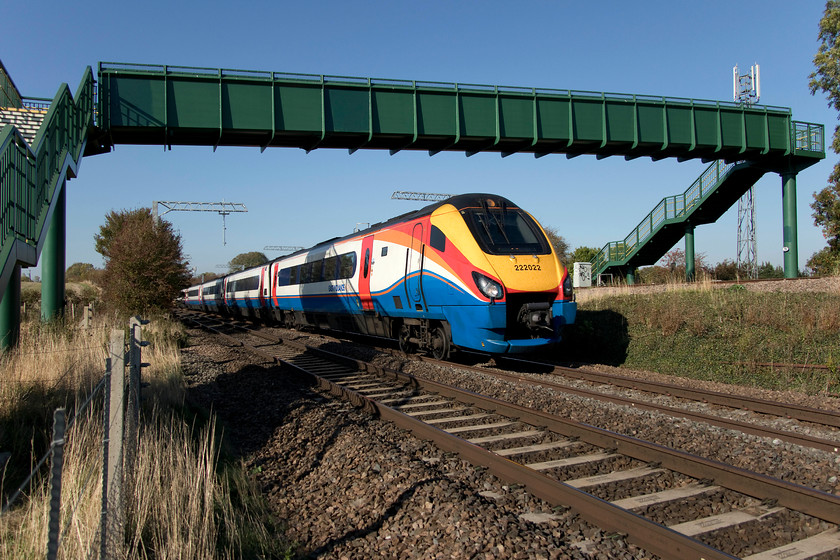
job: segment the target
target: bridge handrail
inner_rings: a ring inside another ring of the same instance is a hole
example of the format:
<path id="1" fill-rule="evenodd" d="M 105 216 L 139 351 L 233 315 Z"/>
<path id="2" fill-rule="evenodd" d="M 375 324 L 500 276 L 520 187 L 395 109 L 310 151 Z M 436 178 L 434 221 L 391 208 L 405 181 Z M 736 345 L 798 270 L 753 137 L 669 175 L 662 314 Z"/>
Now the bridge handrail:
<path id="1" fill-rule="evenodd" d="M 825 140 L 824 125 L 820 124 L 798 121 L 792 121 L 791 125 L 792 131 L 791 140 L 793 149 L 797 151 L 825 152 Z"/>
<path id="2" fill-rule="evenodd" d="M 3 65 L 2 61 L 0 61 L 0 107 L 12 107 L 17 108 L 21 107 L 21 97 L 19 91 Z"/>
<path id="3" fill-rule="evenodd" d="M 16 238 L 36 247 L 44 226 L 48 210 L 57 185 L 59 175 L 65 165 L 68 155 L 75 162 L 79 161 L 92 123 L 94 100 L 94 83 L 92 70 L 88 66 L 76 93 L 75 100 L 66 84 L 62 84 L 52 101 L 42 124 L 30 146 L 13 126 L 7 125 L 0 133 L 0 215 L 0 253 L 3 257 L 0 265 L 7 266 L 5 255 Z"/>
<path id="4" fill-rule="evenodd" d="M 593 273 L 597 274 L 604 270 L 610 262 L 621 262 L 627 259 L 652 236 L 665 221 L 682 218 L 690 214 L 696 204 L 707 196 L 726 176 L 736 164 L 732 163 L 727 164 L 720 160 L 711 164 L 683 194 L 663 198 L 660 202 L 631 232 L 623 241 L 608 242 L 593 259 Z M 824 125 L 799 121 L 791 121 L 791 152 L 824 152 L 825 135 Z"/>
<path id="5" fill-rule="evenodd" d="M 657 231 L 660 226 L 668 220 L 682 218 L 691 213 L 696 204 L 707 196 L 736 165 L 718 160 L 712 163 L 689 187 L 684 193 L 663 198 L 651 212 L 621 241 L 610 242 L 605 245 L 592 261 L 594 271 L 600 271 L 607 266 L 607 262 L 623 261 L 629 257 Z"/>
<path id="6" fill-rule="evenodd" d="M 573 96 L 605 100 L 622 100 L 630 102 L 651 102 L 669 104 L 683 104 L 697 106 L 724 107 L 742 107 L 743 104 L 737 102 L 639 94 L 601 92 L 581 90 L 542 88 L 479 84 L 355 77 L 338 75 L 320 75 L 314 74 L 182 66 L 132 63 L 108 62 L 99 62 L 99 72 L 118 71 L 145 73 L 152 75 L 193 76 L 206 78 L 211 77 L 269 81 L 285 81 L 305 83 L 338 84 L 363 87 L 382 86 L 412 89 L 423 88 L 462 92 L 479 92 L 517 94 L 531 96 L 543 95 L 567 97 Z M 787 107 L 764 105 L 752 105 L 750 109 L 765 111 L 792 113 L 791 109 Z"/>

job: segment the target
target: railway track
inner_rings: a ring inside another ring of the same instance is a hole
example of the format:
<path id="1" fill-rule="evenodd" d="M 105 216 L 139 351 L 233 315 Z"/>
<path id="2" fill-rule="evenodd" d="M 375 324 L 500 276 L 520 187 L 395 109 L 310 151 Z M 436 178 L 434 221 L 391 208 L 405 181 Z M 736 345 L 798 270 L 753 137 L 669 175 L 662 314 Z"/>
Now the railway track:
<path id="1" fill-rule="evenodd" d="M 455 452 L 475 465 L 486 467 L 500 478 L 526 486 L 531 493 L 555 505 L 570 506 L 590 522 L 606 530 L 624 533 L 641 547 L 664 558 L 813 558 L 840 555 L 840 536 L 835 525 L 840 522 L 840 497 L 741 469 L 570 420 L 383 368 L 252 331 L 231 336 L 231 325 L 205 325 L 268 360 L 278 361 L 312 375 L 324 390 L 342 397 L 436 444 L 445 451 Z M 786 543 L 779 534 L 791 532 Z"/>
<path id="2" fill-rule="evenodd" d="M 770 401 L 747 396 L 735 395 L 597 372 L 592 370 L 571 368 L 536 362 L 506 358 L 503 362 L 516 364 L 523 370 L 523 365 L 532 364 L 532 370 L 545 372 L 548 376 L 538 379 L 532 376 L 527 377 L 510 371 L 487 367 L 463 365 L 457 366 L 468 370 L 477 371 L 516 383 L 521 381 L 575 395 L 662 413 L 677 417 L 683 417 L 728 429 L 834 453 L 840 453 L 840 413 L 830 410 L 812 408 L 790 403 Z M 723 415 L 693 411 L 688 408 L 656 402 L 657 396 L 662 396 L 711 405 L 725 409 L 750 412 L 765 416 L 777 417 L 817 426 L 830 437 L 821 437 L 801 431 L 785 430 L 748 421 L 729 418 Z M 589 387 L 572 386 L 567 382 L 554 381 L 550 377 L 555 377 L 585 382 Z M 443 363 L 428 357 L 418 357 L 424 362 L 442 365 Z M 634 393 L 647 393 L 648 398 L 641 398 Z M 604 391 L 605 385 L 618 390 Z"/>

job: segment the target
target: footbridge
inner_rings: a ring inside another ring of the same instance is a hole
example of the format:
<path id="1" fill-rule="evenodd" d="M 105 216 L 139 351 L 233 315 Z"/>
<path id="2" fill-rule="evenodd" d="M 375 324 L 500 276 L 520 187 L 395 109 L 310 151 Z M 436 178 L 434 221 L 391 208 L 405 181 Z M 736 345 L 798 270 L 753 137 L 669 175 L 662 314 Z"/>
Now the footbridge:
<path id="1" fill-rule="evenodd" d="M 602 157 L 699 159 L 713 164 L 714 188 L 705 184 L 664 200 L 625 240 L 607 245 L 596 260 L 598 273 L 611 268 L 630 274 L 635 267 L 657 259 L 694 226 L 714 220 L 764 173 L 777 172 L 783 177 L 785 260 L 786 275 L 796 276 L 795 174 L 825 157 L 822 125 L 794 122 L 790 109 L 680 98 L 548 89 L 116 63 L 98 65 L 98 104 L 94 112 L 94 85 L 91 69 L 87 69 L 75 97 L 64 84 L 55 97 L 38 108 L 20 94 L 5 71 L 0 72 L 0 105 L 8 106 L 0 115 L 27 110 L 45 112 L 35 137 L 27 140 L 18 124 L 4 125 L 0 138 L 3 234 L 1 264 L 0 345 L 16 339 L 14 328 L 19 317 L 20 265 L 33 266 L 43 250 L 43 283 L 64 289 L 64 181 L 77 175 L 82 156 L 107 152 L 116 144 L 202 145 L 211 146 L 295 147 L 307 150 L 326 148 L 388 150 L 392 155 L 404 150 L 425 150 L 431 155 L 446 151 L 501 154 L 530 153 L 537 157 L 560 153 L 570 158 L 586 154 Z M 63 290 L 60 298 L 43 298 L 42 318 L 62 313 Z"/>

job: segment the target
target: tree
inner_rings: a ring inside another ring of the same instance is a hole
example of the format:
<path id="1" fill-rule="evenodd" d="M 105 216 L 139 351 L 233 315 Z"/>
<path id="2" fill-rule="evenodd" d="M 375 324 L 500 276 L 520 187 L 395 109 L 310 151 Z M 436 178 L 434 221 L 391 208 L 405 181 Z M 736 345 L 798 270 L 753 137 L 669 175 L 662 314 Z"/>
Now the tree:
<path id="1" fill-rule="evenodd" d="M 556 253 L 559 260 L 564 263 L 568 262 L 568 252 L 569 246 L 563 237 L 559 234 L 555 228 L 549 227 L 543 227 L 544 231 Z"/>
<path id="2" fill-rule="evenodd" d="M 765 262 L 758 266 L 758 279 L 779 279 L 784 278 L 784 271 L 783 267 L 779 266 L 773 266 L 769 261 L 765 261 Z"/>
<path id="3" fill-rule="evenodd" d="M 170 223 L 161 220 L 156 222 L 149 207 L 130 211 L 109 212 L 99 234 L 95 235 L 96 249 L 105 258 L 106 264 L 102 277 L 103 300 L 108 306 L 125 315 L 142 314 L 169 308 L 182 289 L 187 286 L 190 275 L 183 253 L 180 235 L 175 234 Z"/>
<path id="4" fill-rule="evenodd" d="M 840 0 L 828 0 L 823 17 L 820 22 L 818 39 L 822 42 L 814 58 L 815 70 L 810 76 L 810 88 L 812 95 L 819 91 L 827 94 L 829 106 L 840 111 Z M 821 227 L 829 246 L 814 254 L 808 262 L 808 267 L 818 274 L 840 274 L 840 163 L 837 163 L 828 181 L 829 185 L 814 195 L 814 202 L 810 205 L 814 212 L 815 225 Z M 840 124 L 835 127 L 832 144 L 832 148 L 835 153 L 840 153 Z"/>
<path id="5" fill-rule="evenodd" d="M 572 253 L 570 258 L 572 262 L 590 262 L 597 256 L 600 251 L 599 249 L 590 247 L 583 246 L 579 246 Z"/>
<path id="6" fill-rule="evenodd" d="M 268 259 L 264 253 L 255 251 L 242 253 L 235 256 L 228 264 L 230 272 L 256 267 L 266 263 Z"/>
<path id="7" fill-rule="evenodd" d="M 96 269 L 91 263 L 74 263 L 66 269 L 65 277 L 67 282 L 79 282 L 87 280 L 89 281 L 93 279 Z"/>

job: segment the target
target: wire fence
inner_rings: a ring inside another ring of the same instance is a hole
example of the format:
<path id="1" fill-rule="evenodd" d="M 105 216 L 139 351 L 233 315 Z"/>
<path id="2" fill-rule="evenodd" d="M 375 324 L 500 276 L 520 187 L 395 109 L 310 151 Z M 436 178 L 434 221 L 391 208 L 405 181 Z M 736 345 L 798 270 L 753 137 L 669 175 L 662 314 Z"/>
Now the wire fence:
<path id="1" fill-rule="evenodd" d="M 6 514 L 30 486 L 50 459 L 48 525 L 46 560 L 55 560 L 86 489 L 96 480 L 88 479 L 76 495 L 62 496 L 64 452 L 69 438 L 73 438 L 75 422 L 97 402 L 102 401 L 102 466 L 99 478 L 102 490 L 98 556 L 102 560 L 122 557 L 122 544 L 124 540 L 124 482 L 132 477 L 138 442 L 138 435 L 141 369 L 149 365 L 142 362 L 142 348 L 148 344 L 143 340 L 142 327 L 147 321 L 133 317 L 129 323 L 128 338 L 122 329 L 112 329 L 104 373 L 85 402 L 74 410 L 69 418 L 66 408 L 57 408 L 53 414 L 53 426 L 51 442 L 48 450 L 39 460 L 24 481 L 3 506 L 0 515 Z M 64 528 L 60 527 L 64 503 Z M 90 558 L 96 557 L 96 551 L 91 551 Z M 9 458 L 0 457 L 0 464 Z"/>

